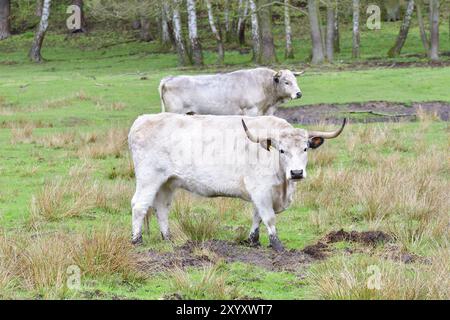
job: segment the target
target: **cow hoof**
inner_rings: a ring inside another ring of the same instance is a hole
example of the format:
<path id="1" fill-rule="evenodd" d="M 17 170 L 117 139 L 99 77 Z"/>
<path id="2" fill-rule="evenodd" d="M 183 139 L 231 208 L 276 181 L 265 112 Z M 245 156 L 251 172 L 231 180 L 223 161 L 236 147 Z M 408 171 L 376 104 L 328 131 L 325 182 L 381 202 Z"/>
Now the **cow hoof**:
<path id="1" fill-rule="evenodd" d="M 277 252 L 281 252 L 284 251 L 284 248 L 281 242 L 276 235 L 272 235 L 269 237 L 270 241 L 270 247 Z"/>
<path id="2" fill-rule="evenodd" d="M 141 245 L 143 242 L 142 236 L 140 236 L 136 238 L 131 241 L 133 245 Z"/>
<path id="3" fill-rule="evenodd" d="M 261 245 L 262 244 L 258 241 L 253 240 L 250 238 L 245 240 L 244 240 L 240 242 L 243 245 L 250 247 L 260 247 Z"/>

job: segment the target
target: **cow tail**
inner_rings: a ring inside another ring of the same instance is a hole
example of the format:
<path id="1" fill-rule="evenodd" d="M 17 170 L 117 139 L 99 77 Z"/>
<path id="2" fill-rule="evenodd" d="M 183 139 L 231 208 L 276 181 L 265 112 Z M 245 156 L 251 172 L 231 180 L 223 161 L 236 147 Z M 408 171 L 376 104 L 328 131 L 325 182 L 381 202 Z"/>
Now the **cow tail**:
<path id="1" fill-rule="evenodd" d="M 162 80 L 158 88 L 161 102 L 161 111 L 162 113 L 166 112 L 165 104 L 164 101 L 164 97 L 163 97 L 165 89 L 165 80 Z"/>

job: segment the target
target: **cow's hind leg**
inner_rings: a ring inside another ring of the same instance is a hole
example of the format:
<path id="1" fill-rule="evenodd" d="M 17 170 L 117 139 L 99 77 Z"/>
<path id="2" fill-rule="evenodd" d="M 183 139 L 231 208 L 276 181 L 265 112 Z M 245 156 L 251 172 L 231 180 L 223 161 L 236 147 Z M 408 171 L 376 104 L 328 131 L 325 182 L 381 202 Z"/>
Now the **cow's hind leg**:
<path id="1" fill-rule="evenodd" d="M 142 243 L 142 230 L 144 219 L 146 215 L 149 208 L 153 206 L 153 204 L 156 194 L 160 187 L 163 181 L 157 182 L 153 180 L 151 185 L 142 186 L 138 184 L 134 195 L 131 202 L 132 210 L 132 244 L 138 244 Z"/>
<path id="2" fill-rule="evenodd" d="M 166 184 L 162 185 L 155 197 L 154 203 L 154 207 L 156 211 L 156 214 L 162 237 L 165 241 L 170 239 L 169 226 L 168 216 L 172 199 L 174 191 L 167 182 Z"/>

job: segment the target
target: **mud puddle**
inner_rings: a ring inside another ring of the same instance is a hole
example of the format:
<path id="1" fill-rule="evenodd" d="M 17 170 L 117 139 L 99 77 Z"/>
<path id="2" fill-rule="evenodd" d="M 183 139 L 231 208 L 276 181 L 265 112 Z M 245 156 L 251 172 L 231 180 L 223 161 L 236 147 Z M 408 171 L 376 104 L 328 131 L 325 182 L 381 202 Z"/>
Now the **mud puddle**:
<path id="1" fill-rule="evenodd" d="M 297 274 L 301 274 L 305 267 L 315 261 L 324 259 L 331 255 L 335 249 L 330 244 L 341 241 L 357 242 L 363 245 L 370 246 L 374 246 L 379 243 L 388 242 L 392 240 L 390 236 L 382 232 L 376 231 L 358 232 L 354 231 L 350 232 L 340 230 L 331 232 L 315 244 L 306 247 L 302 250 L 292 249 L 281 252 L 276 252 L 269 248 L 263 247 L 250 247 L 232 242 L 220 240 L 210 240 L 200 243 L 189 241 L 183 245 L 174 248 L 173 252 L 161 252 L 154 250 L 147 251 L 139 255 L 139 265 L 141 270 L 147 273 L 152 273 L 163 272 L 177 267 L 181 268 L 194 267 L 202 267 L 221 260 L 229 263 L 238 262 L 250 264 L 272 271 L 287 271 Z"/>
<path id="2" fill-rule="evenodd" d="M 414 103 L 407 105 L 399 103 L 380 101 L 375 102 L 340 104 L 324 104 L 310 105 L 286 108 L 279 108 L 275 114 L 277 116 L 285 119 L 291 123 L 306 124 L 316 124 L 320 122 L 333 123 L 341 123 L 343 117 L 350 118 L 352 122 L 360 122 L 364 123 L 375 122 L 388 122 L 411 121 L 415 121 L 420 113 L 424 114 L 431 115 L 444 121 L 449 121 L 450 117 L 450 103 L 442 102 L 432 102 Z"/>

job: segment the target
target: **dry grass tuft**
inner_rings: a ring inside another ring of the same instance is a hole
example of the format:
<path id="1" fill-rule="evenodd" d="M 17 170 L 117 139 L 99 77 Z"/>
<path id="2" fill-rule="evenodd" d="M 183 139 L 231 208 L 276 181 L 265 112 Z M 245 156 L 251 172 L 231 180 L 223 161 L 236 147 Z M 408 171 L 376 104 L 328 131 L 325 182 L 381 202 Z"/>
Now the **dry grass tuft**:
<path id="1" fill-rule="evenodd" d="M 103 159 L 109 156 L 119 158 L 126 152 L 127 148 L 127 142 L 128 130 L 125 128 L 110 128 L 107 132 L 100 135 L 95 138 L 92 143 L 82 145 L 78 150 L 78 156 L 82 158 L 86 158 Z"/>
<path id="2" fill-rule="evenodd" d="M 391 261 L 362 256 L 350 257 L 346 255 L 335 257 L 310 269 L 306 278 L 308 283 L 312 286 L 314 296 L 323 299 L 410 299 L 450 299 L 450 293 L 448 289 L 450 285 L 449 277 L 450 269 L 448 262 L 449 256 L 448 250 L 439 250 L 434 255 L 431 264 L 411 264 L 395 263 Z"/>
<path id="3" fill-rule="evenodd" d="M 14 125 L 11 129 L 11 138 L 10 140 L 11 144 L 24 143 L 31 143 L 33 140 L 33 132 L 36 127 L 34 123 L 32 122 L 27 122 L 23 125 L 19 124 Z"/>
<path id="4" fill-rule="evenodd" d="M 220 269 L 217 265 L 215 266 L 204 267 L 198 278 L 190 275 L 185 271 L 180 268 L 174 269 L 171 273 L 172 279 L 171 283 L 173 292 L 174 291 L 184 299 L 193 299 L 200 300 L 204 299 L 219 300 L 228 300 L 240 298 L 240 291 L 238 288 L 228 285 L 226 281 L 226 275 L 218 270 Z"/>
<path id="5" fill-rule="evenodd" d="M 214 238 L 219 233 L 220 220 L 217 216 L 217 214 L 213 214 L 212 210 L 203 208 L 194 208 L 192 199 L 186 194 L 176 198 L 173 208 L 173 213 L 180 230 L 190 239 L 194 241 L 199 241 L 199 242 Z"/>

